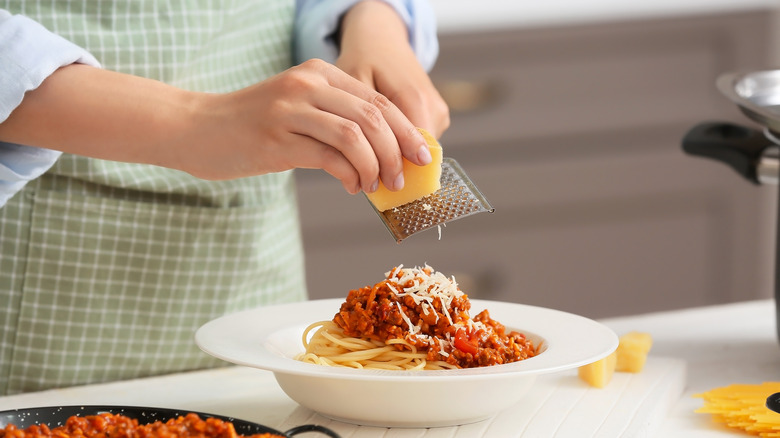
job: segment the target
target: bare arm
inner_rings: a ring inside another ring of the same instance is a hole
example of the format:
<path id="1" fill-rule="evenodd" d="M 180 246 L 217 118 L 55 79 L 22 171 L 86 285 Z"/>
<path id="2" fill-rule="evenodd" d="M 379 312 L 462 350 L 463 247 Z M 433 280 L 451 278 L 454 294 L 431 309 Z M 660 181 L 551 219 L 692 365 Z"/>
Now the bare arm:
<path id="1" fill-rule="evenodd" d="M 366 0 L 355 5 L 342 19 L 340 55 L 335 64 L 343 70 L 386 96 L 416 125 L 426 129 L 438 138 L 450 126 L 449 109 L 418 60 L 408 40 L 408 30 L 394 9 L 385 3 L 377 0 Z"/>
<path id="2" fill-rule="evenodd" d="M 169 157 L 172 152 L 163 147 L 187 128 L 188 119 L 194 115 L 199 97 L 159 82 L 78 64 L 74 64 L 59 69 L 45 80 L 40 87 L 27 93 L 23 101 L 0 126 L 0 139 L 10 142 L 59 150 L 75 154 L 111 160 L 152 164 L 184 169 Z"/>
<path id="3" fill-rule="evenodd" d="M 38 88 L 27 93 L 24 100 L 0 126 L 0 140 L 54 149 L 97 158 L 158 165 L 181 170 L 205 179 L 228 179 L 296 168 L 322 168 L 340 180 L 348 192 L 373 191 L 381 174 L 383 181 L 396 181 L 401 173 L 401 154 L 417 164 L 425 164 L 426 157 L 418 155 L 425 142 L 412 123 L 385 97 L 329 64 L 314 59 L 253 86 L 229 94 L 213 94 L 188 92 L 156 81 L 80 65 L 73 65 L 59 69 Z"/>

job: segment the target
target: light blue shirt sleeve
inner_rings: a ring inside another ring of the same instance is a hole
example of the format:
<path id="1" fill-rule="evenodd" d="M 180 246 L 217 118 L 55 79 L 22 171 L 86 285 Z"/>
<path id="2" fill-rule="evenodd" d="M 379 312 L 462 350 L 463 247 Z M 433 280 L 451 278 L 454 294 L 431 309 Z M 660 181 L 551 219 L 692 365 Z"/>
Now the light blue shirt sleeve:
<path id="1" fill-rule="evenodd" d="M 296 14 L 293 39 L 293 53 L 295 62 L 299 63 L 316 57 L 332 63 L 338 58 L 338 49 L 334 36 L 344 13 L 361 0 L 296 0 Z M 434 10 L 427 0 L 381 0 L 394 8 L 406 25 L 409 35 L 409 42 L 424 69 L 429 72 L 435 63 L 439 50 Z"/>
<path id="2" fill-rule="evenodd" d="M 98 61 L 85 50 L 50 32 L 38 23 L 24 16 L 10 14 L 8 11 L 0 9 L 0 85 L 0 123 L 6 120 L 14 109 L 21 103 L 26 92 L 35 89 L 58 68 L 75 63 L 82 63 L 99 67 Z M 50 168 L 60 156 L 61 152 L 40 148 L 8 143 L 0 141 L 0 208 L 29 181 L 38 177 Z"/>

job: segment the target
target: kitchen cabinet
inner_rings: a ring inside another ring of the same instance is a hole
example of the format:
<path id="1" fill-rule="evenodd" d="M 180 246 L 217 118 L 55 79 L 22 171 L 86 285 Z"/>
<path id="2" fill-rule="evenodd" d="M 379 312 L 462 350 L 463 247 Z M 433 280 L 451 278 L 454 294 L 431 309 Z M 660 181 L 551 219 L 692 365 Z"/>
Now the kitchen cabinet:
<path id="1" fill-rule="evenodd" d="M 727 71 L 771 68 L 774 13 L 758 10 L 684 17 L 442 34 L 440 58 L 430 76 L 452 108 L 452 126 L 441 139 L 446 155 L 455 158 L 496 208 L 495 213 L 471 216 L 419 234 L 396 244 L 362 195 L 348 196 L 334 179 L 320 171 L 298 171 L 297 178 L 300 199 L 309 291 L 312 298 L 342 297 L 352 289 L 374 283 L 392 266 L 428 264 L 455 278 L 471 297 L 553 307 L 595 318 L 767 297 L 773 292 L 776 188 L 751 186 L 722 164 L 684 155 L 679 144 L 687 129 L 704 120 L 730 120 L 749 123 L 714 87 L 716 76 Z"/>

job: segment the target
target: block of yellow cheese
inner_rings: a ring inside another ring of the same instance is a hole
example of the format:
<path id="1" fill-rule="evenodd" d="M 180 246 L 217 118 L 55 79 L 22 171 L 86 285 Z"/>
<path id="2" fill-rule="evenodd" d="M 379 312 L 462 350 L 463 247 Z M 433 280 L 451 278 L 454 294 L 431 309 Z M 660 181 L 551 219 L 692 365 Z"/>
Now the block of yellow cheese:
<path id="1" fill-rule="evenodd" d="M 652 338 L 650 334 L 636 331 L 632 331 L 619 337 L 619 347 L 609 356 L 593 363 L 583 366 L 578 369 L 578 374 L 580 378 L 592 386 L 599 388 L 605 387 L 609 382 L 615 372 L 626 372 L 637 373 L 641 371 L 646 363 L 647 357 L 652 345 Z"/>
<path id="2" fill-rule="evenodd" d="M 614 373 L 617 359 L 617 352 L 615 351 L 608 356 L 595 362 L 579 367 L 578 372 L 579 378 L 594 387 L 603 388 L 609 383 Z"/>
<path id="3" fill-rule="evenodd" d="M 643 369 L 649 352 L 652 346 L 652 339 L 651 334 L 633 331 L 625 334 L 619 338 L 619 346 L 617 350 L 617 356 L 616 371 L 638 373 Z"/>
<path id="4" fill-rule="evenodd" d="M 404 188 L 398 191 L 390 191 L 381 181 L 376 192 L 365 194 L 377 210 L 384 211 L 415 201 L 431 194 L 440 189 L 440 183 L 443 154 L 442 147 L 432 135 L 423 129 L 418 128 L 428 144 L 432 158 L 432 162 L 424 166 L 418 166 L 403 158 Z"/>

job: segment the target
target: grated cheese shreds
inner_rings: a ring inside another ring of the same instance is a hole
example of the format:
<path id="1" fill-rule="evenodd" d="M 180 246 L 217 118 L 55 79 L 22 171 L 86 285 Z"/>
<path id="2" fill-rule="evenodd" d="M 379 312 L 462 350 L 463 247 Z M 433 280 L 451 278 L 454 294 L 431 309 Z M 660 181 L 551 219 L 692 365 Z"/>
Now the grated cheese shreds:
<path id="1" fill-rule="evenodd" d="M 388 283 L 387 286 L 394 294 L 398 295 L 398 290 L 390 283 Z"/>
<path id="2" fill-rule="evenodd" d="M 402 318 L 409 328 L 409 333 L 414 334 L 418 333 L 420 329 L 420 327 L 416 325 L 412 324 L 411 320 L 410 319 L 405 313 L 398 302 L 395 302 L 396 305 Z"/>
<path id="3" fill-rule="evenodd" d="M 486 330 L 488 328 L 487 327 L 483 322 L 470 319 L 466 321 L 468 326 L 472 331 L 482 330 Z"/>
<path id="4" fill-rule="evenodd" d="M 445 342 L 443 339 L 439 338 L 438 337 L 439 347 L 440 347 L 439 354 L 440 354 L 445 357 L 449 357 L 449 353 L 445 350 Z"/>
<path id="5" fill-rule="evenodd" d="M 449 312 L 449 308 L 454 298 L 465 294 L 459 289 L 454 277 L 448 278 L 443 274 L 434 270 L 426 264 L 424 268 L 403 268 L 402 265 L 385 274 L 389 278 L 396 277 L 399 273 L 401 277 L 396 279 L 396 286 L 402 286 L 410 282 L 411 286 L 404 287 L 400 292 L 398 291 L 388 283 L 388 287 L 399 297 L 411 297 L 417 305 L 425 304 L 433 307 L 434 300 L 438 297 L 442 305 L 442 309 L 450 324 L 453 324 L 453 320 Z M 429 275 L 427 271 L 432 272 Z"/>

